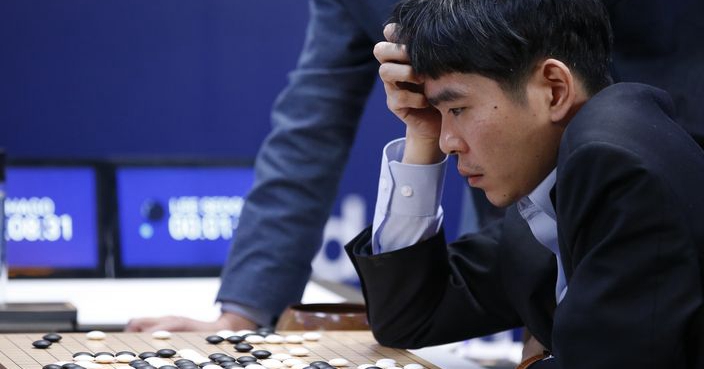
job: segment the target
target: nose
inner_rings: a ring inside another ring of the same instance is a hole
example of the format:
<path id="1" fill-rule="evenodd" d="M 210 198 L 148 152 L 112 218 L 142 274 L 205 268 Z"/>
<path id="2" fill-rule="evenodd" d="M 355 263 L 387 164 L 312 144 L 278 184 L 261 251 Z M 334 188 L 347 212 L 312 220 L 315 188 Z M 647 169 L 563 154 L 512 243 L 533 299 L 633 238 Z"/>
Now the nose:
<path id="1" fill-rule="evenodd" d="M 444 153 L 448 155 L 457 154 L 467 151 L 467 146 L 462 139 L 457 130 L 456 123 L 450 122 L 443 118 L 441 123 L 440 142 L 440 148 Z"/>

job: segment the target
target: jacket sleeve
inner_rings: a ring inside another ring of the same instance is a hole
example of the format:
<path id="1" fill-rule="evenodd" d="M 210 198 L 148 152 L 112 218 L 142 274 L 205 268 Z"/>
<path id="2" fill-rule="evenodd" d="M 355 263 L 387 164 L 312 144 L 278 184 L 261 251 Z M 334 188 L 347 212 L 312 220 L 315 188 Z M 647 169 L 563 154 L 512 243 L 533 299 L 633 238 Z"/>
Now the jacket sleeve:
<path id="1" fill-rule="evenodd" d="M 372 54 L 374 40 L 370 39 L 338 0 L 311 0 L 310 5 L 311 14 L 305 43 L 296 69 L 289 76 L 289 84 L 278 97 L 272 112 L 273 129 L 264 142 L 256 159 L 256 174 L 254 186 L 247 198 L 242 211 L 236 237 L 221 276 L 222 281 L 217 300 L 233 302 L 258 309 L 276 317 L 288 304 L 299 301 L 311 272 L 311 261 L 321 244 L 323 228 L 328 217 L 336 194 L 336 190 L 350 150 L 364 105 L 376 78 L 377 64 Z"/>
<path id="2" fill-rule="evenodd" d="M 522 263 L 517 266 L 505 253 L 509 247 L 501 241 L 507 225 L 498 220 L 480 233 L 466 236 L 447 246 L 442 232 L 427 240 L 401 250 L 375 255 L 371 254 L 370 230 L 365 231 L 349 244 L 346 249 L 360 276 L 367 305 L 370 324 L 375 337 L 382 345 L 405 348 L 415 348 L 467 339 L 523 325 L 529 314 L 523 314 L 529 299 L 535 298 L 537 302 L 531 311 L 542 310 L 542 318 L 531 317 L 545 325 L 536 329 L 544 340 L 549 340 L 551 309 L 554 305 L 554 285 L 555 277 L 554 260 L 546 249 L 533 242 L 526 242 Z"/>
<path id="3" fill-rule="evenodd" d="M 678 200 L 665 181 L 642 163 L 638 156 L 625 149 L 601 142 L 592 142 L 576 149 L 563 160 L 559 167 L 556 197 L 560 242 L 564 260 L 572 260 L 565 268 L 570 288 L 554 314 L 553 352 L 560 368 L 687 368 L 685 343 L 688 327 L 701 303 L 702 287 L 700 283 L 697 252 Z"/>

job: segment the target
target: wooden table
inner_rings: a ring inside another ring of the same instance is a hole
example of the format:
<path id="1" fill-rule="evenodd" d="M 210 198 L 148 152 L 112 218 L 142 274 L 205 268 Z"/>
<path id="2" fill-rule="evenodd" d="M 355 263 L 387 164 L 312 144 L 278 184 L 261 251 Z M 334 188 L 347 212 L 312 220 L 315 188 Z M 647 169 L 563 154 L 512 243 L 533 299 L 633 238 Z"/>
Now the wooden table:
<path id="1" fill-rule="evenodd" d="M 23 334 L 8 334 L 0 335 L 0 369 L 38 369 L 45 365 L 60 362 L 72 362 L 72 354 L 79 351 L 96 352 L 105 351 L 113 353 L 120 351 L 131 351 L 137 354 L 147 351 L 155 351 L 166 347 L 176 350 L 189 348 L 201 352 L 206 358 L 210 353 L 222 352 L 235 357 L 249 354 L 236 352 L 231 344 L 226 341 L 217 345 L 208 344 L 204 338 L 214 332 L 189 332 L 187 333 L 174 333 L 170 339 L 165 340 L 153 339 L 149 333 L 107 333 L 106 339 L 98 341 L 88 340 L 84 333 L 70 333 L 62 334 L 63 338 L 60 342 L 52 344 L 48 349 L 37 349 L 32 346 L 33 341 L 41 339 L 42 334 L 29 333 Z M 324 331 L 319 341 L 305 341 L 300 344 L 254 344 L 254 349 L 264 349 L 276 353 L 287 353 L 293 347 L 304 347 L 310 350 L 310 355 L 300 358 L 308 363 L 318 360 L 328 361 L 333 358 L 346 358 L 350 363 L 347 369 L 356 369 L 359 364 L 372 364 L 383 358 L 394 358 L 401 367 L 410 363 L 418 363 L 429 369 L 437 369 L 437 367 L 405 350 L 392 349 L 378 345 L 369 331 Z M 103 364 L 103 368 L 131 368 L 124 364 Z M 175 359 L 164 359 L 171 362 Z M 283 332 L 282 335 L 292 332 Z"/>

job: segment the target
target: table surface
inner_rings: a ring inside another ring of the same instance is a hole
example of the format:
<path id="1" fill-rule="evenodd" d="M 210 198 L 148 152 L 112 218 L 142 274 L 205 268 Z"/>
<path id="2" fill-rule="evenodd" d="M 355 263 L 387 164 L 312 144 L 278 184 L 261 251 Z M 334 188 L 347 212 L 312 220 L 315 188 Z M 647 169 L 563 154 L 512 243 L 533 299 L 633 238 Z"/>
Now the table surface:
<path id="1" fill-rule="evenodd" d="M 195 332 L 173 333 L 170 339 L 163 340 L 152 338 L 150 333 L 121 333 L 108 333 L 105 340 L 88 340 L 85 333 L 66 333 L 60 342 L 54 343 L 47 349 L 37 349 L 32 346 L 32 342 L 41 338 L 41 334 L 25 334 L 21 333 L 0 335 L 0 369 L 34 369 L 57 362 L 73 362 L 72 355 L 80 350 L 93 353 L 103 351 L 114 353 L 125 350 L 138 353 L 166 348 L 177 350 L 194 349 L 206 357 L 210 354 L 220 352 L 236 357 L 250 354 L 236 352 L 231 344 L 226 341 L 216 345 L 208 344 L 204 339 L 214 332 Z M 359 364 L 372 364 L 383 358 L 391 358 L 396 360 L 400 366 L 412 363 L 418 363 L 429 369 L 438 369 L 435 365 L 407 351 L 384 347 L 376 343 L 370 331 L 324 331 L 319 341 L 305 341 L 299 344 L 253 344 L 254 349 L 264 349 L 276 353 L 287 353 L 293 347 L 304 347 L 311 351 L 309 355 L 300 358 L 308 363 L 318 360 L 328 361 L 334 358 L 346 358 L 350 363 L 346 369 L 356 369 Z M 123 364 L 102 364 L 102 368 L 130 368 Z M 301 332 L 282 332 L 281 335 Z M 170 362 L 175 359 L 164 359 Z"/>

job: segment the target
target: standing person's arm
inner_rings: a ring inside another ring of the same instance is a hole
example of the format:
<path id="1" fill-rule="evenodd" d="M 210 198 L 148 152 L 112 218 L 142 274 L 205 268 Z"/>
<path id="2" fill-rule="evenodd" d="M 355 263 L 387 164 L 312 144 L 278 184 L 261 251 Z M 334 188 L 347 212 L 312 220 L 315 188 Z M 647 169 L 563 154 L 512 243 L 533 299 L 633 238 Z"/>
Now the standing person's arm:
<path id="1" fill-rule="evenodd" d="M 311 261 L 321 245 L 323 229 L 331 210 L 363 109 L 376 77 L 378 64 L 371 53 L 374 43 L 339 0 L 310 0 L 311 16 L 305 43 L 296 70 L 290 74 L 288 85 L 275 102 L 272 114 L 273 129 L 264 142 L 256 159 L 256 180 L 241 213 L 237 235 L 222 273 L 222 283 L 217 298 L 223 305 L 224 313 L 220 320 L 226 328 L 232 316 L 248 318 L 245 324 L 229 325 L 233 329 L 256 325 L 268 325 L 289 304 L 299 301 L 311 272 Z M 177 330 L 182 329 L 193 330 L 211 323 L 169 316 L 166 320 L 133 320 L 127 329 L 138 330 L 166 329 Z"/>

